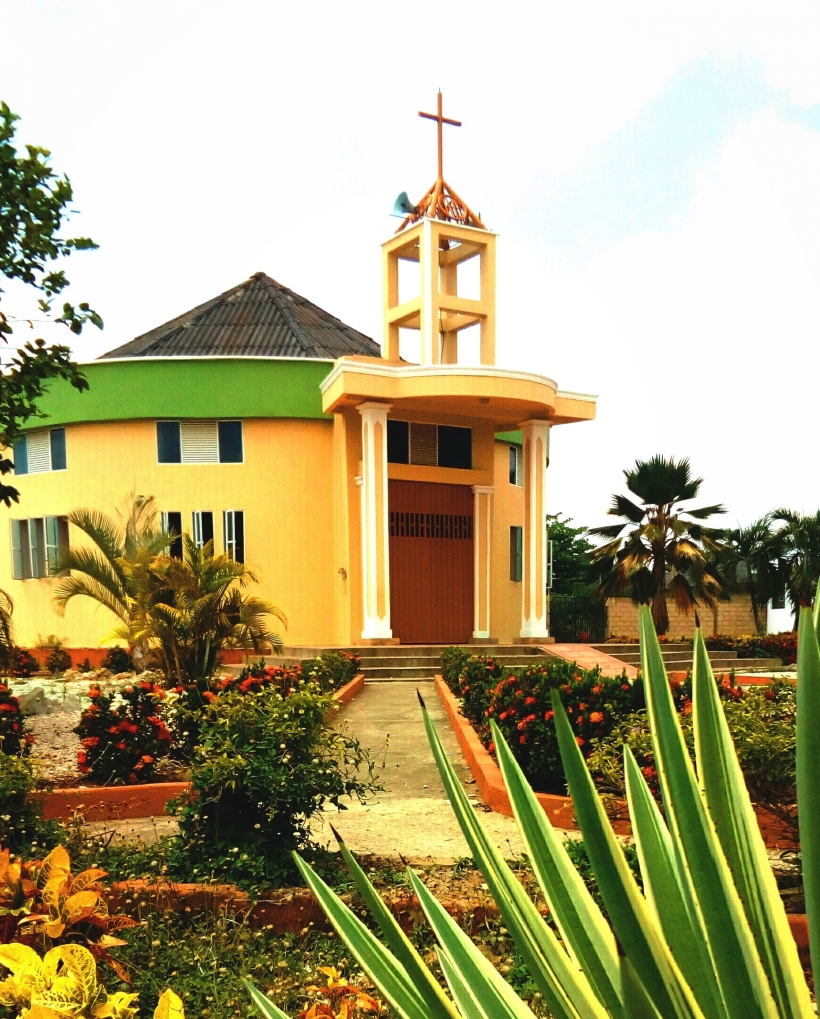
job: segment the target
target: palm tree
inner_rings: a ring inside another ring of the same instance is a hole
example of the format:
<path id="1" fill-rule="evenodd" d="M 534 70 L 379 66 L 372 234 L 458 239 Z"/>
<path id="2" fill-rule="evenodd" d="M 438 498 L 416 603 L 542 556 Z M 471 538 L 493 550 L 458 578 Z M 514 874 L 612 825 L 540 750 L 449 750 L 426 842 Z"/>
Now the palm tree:
<path id="1" fill-rule="evenodd" d="M 592 575 L 596 585 L 596 595 L 603 600 L 628 593 L 636 604 L 651 603 L 653 620 L 658 635 L 664 635 L 669 627 L 667 595 L 671 595 L 679 609 L 688 612 L 701 600 L 712 608 L 725 586 L 713 558 L 721 550 L 720 531 L 704 526 L 699 522 L 726 511 L 722 504 L 688 510 L 679 505 L 697 496 L 703 479 L 692 479 L 689 459 L 677 461 L 657 455 L 646 461 L 637 461 L 633 469 L 624 471 L 627 488 L 642 501 L 640 506 L 623 495 L 614 495 L 608 514 L 623 518 L 625 522 L 590 530 L 589 534 L 612 539 L 593 551 Z"/>
<path id="2" fill-rule="evenodd" d="M 747 526 L 724 531 L 722 538 L 723 550 L 718 558 L 721 571 L 729 587 L 734 586 L 748 591 L 757 632 L 764 633 L 766 628 L 766 619 L 761 617 L 761 612 L 772 597 L 783 590 L 783 571 L 779 535 L 771 529 L 772 517 L 768 515 Z"/>
<path id="3" fill-rule="evenodd" d="M 274 616 L 286 627 L 287 621 L 283 611 L 267 601 L 243 593 L 243 588 L 258 579 L 249 568 L 225 555 L 214 555 L 212 540 L 200 548 L 186 534 L 183 538 L 183 560 L 164 555 L 158 557 L 153 569 L 169 596 L 153 604 L 150 613 L 150 633 L 161 656 L 165 673 L 184 684 L 207 683 L 213 675 L 222 649 L 233 647 L 259 651 L 264 647 L 281 650 L 282 638 L 268 627 L 266 616 Z"/>
<path id="4" fill-rule="evenodd" d="M 812 515 L 803 515 L 781 507 L 770 515 L 771 521 L 784 524 L 775 534 L 776 550 L 782 562 L 786 586 L 794 613 L 794 628 L 797 628 L 800 605 L 811 605 L 820 573 L 820 511 Z"/>
<path id="5" fill-rule="evenodd" d="M 158 527 L 158 514 L 154 498 L 132 494 L 125 498 L 114 518 L 98 510 L 82 509 L 69 513 L 68 521 L 90 538 L 90 544 L 69 547 L 60 559 L 56 571 L 61 575 L 54 589 L 54 606 L 57 613 L 63 616 L 69 602 L 76 597 L 88 597 L 110 610 L 121 621 L 111 636 L 123 639 L 130 645 L 143 649 L 147 639 L 148 621 L 151 604 L 161 595 L 162 586 L 152 572 L 152 565 L 157 555 L 165 551 L 173 538 Z"/>
<path id="6" fill-rule="evenodd" d="M 0 667 L 6 668 L 10 665 L 14 646 L 12 624 L 13 602 L 10 596 L 4 591 L 0 590 Z"/>

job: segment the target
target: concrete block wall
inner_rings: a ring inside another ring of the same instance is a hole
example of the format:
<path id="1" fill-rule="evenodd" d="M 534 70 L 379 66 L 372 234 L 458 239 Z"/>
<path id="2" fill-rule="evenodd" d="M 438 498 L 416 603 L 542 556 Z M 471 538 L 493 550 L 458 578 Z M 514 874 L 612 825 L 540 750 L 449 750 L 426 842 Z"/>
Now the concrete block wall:
<path id="1" fill-rule="evenodd" d="M 706 606 L 701 606 L 699 613 L 702 630 L 705 634 L 749 635 L 757 633 L 749 595 L 735 595 L 731 601 L 718 603 L 716 614 Z M 629 598 L 616 598 L 607 602 L 609 636 L 638 636 L 638 615 L 637 608 Z M 670 625 L 668 633 L 669 638 L 691 637 L 695 628 L 695 617 L 694 612 L 687 615 L 678 609 L 670 599 L 668 606 Z M 765 608 L 762 617 L 765 622 Z"/>

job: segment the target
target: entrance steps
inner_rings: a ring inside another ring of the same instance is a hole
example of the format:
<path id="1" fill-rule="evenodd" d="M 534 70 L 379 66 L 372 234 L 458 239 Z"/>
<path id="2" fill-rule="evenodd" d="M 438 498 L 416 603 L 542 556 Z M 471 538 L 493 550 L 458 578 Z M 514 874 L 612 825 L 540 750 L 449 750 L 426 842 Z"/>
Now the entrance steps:
<path id="1" fill-rule="evenodd" d="M 285 647 L 281 656 L 264 656 L 265 665 L 284 667 L 299 663 L 302 659 L 317 657 L 324 649 L 357 654 L 360 659 L 360 669 L 368 683 L 423 679 L 431 679 L 441 672 L 441 656 L 447 645 L 388 645 L 384 646 L 356 646 L 325 649 L 314 647 Z M 521 645 L 478 645 L 464 644 L 464 648 L 472 654 L 492 656 L 505 666 L 516 667 L 526 666 L 545 660 L 546 656 L 537 646 Z M 238 674 L 242 665 L 225 666 L 227 671 Z M 250 660 L 258 661 L 260 656 L 250 655 Z"/>
<path id="2" fill-rule="evenodd" d="M 361 647 L 351 648 L 360 658 L 360 671 L 364 673 L 366 682 L 379 682 L 421 679 L 431 679 L 441 672 L 441 655 L 447 645 L 397 645 L 393 646 Z M 473 655 L 486 655 L 495 658 L 504 666 L 516 667 L 530 665 L 545 658 L 538 648 L 525 645 L 467 645 L 462 646 Z"/>
<path id="3" fill-rule="evenodd" d="M 741 671 L 770 671 L 781 668 L 783 663 L 778 659 L 739 658 L 736 651 L 710 651 L 709 656 L 713 669 L 716 673 L 730 670 Z M 668 672 L 684 672 L 691 669 L 693 661 L 692 644 L 661 644 L 661 652 Z M 639 645 L 633 644 L 602 643 L 589 646 L 627 664 L 639 668 L 641 662 Z"/>

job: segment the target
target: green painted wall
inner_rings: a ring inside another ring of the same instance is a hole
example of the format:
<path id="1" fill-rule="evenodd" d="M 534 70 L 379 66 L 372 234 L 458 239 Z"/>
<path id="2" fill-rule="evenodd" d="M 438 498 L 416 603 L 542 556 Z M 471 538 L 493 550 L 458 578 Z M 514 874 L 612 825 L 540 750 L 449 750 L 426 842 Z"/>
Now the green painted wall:
<path id="1" fill-rule="evenodd" d="M 498 441 L 510 443 L 512 444 L 523 445 L 523 435 L 521 431 L 513 431 L 498 433 L 495 434 L 495 439 Z"/>
<path id="2" fill-rule="evenodd" d="M 81 393 L 62 380 L 53 383 L 38 405 L 48 419 L 32 419 L 28 428 L 100 421 L 165 418 L 252 418 L 257 417 L 330 418 L 322 412 L 320 385 L 332 368 L 332 362 L 234 359 L 172 359 L 157 361 L 135 358 L 130 361 L 96 362 L 82 367 L 90 388 Z"/>

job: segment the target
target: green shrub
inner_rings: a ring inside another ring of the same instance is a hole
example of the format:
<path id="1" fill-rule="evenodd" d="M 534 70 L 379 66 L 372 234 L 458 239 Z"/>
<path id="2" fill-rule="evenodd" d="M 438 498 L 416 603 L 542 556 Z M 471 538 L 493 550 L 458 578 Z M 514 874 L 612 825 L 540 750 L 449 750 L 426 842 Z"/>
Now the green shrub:
<path id="1" fill-rule="evenodd" d="M 93 671 L 93 668 L 88 657 L 87 657 L 82 661 L 77 666 L 78 671 L 82 673 L 87 673 Z"/>
<path id="2" fill-rule="evenodd" d="M 114 673 L 128 672 L 133 671 L 133 664 L 130 655 L 126 649 L 118 646 L 114 646 L 108 649 L 102 661 L 102 667 L 108 669 Z"/>
<path id="3" fill-rule="evenodd" d="M 40 663 L 30 652 L 22 648 L 13 648 L 9 656 L 9 664 L 8 668 L 11 675 L 18 678 L 28 678 L 40 670 Z"/>
<path id="4" fill-rule="evenodd" d="M 54 648 L 45 659 L 45 667 L 51 675 L 56 675 L 64 672 L 72 667 L 72 659 L 70 654 L 62 648 Z"/>
<path id="5" fill-rule="evenodd" d="M 26 755 L 29 751 L 30 746 L 34 741 L 33 735 L 23 733 L 23 717 L 20 710 L 18 698 L 12 695 L 6 684 L 0 682 L 0 751 L 3 755 L 18 756 Z"/>
<path id="6" fill-rule="evenodd" d="M 191 791 L 173 804 L 181 833 L 176 866 L 190 873 L 197 867 L 202 878 L 211 873 L 243 886 L 279 886 L 294 875 L 291 850 L 309 845 L 309 819 L 328 803 L 341 808 L 341 797 L 354 796 L 362 801 L 377 787 L 371 755 L 355 740 L 328 727 L 324 722 L 333 700 L 328 696 L 302 686 L 285 699 L 274 686 L 254 694 L 224 693 L 203 711 L 199 743 L 192 758 Z"/>
<path id="7" fill-rule="evenodd" d="M 332 692 L 339 689 L 353 679 L 359 671 L 360 660 L 358 655 L 342 652 L 336 652 L 328 651 L 313 659 L 306 659 L 301 662 L 301 674 L 306 678 L 315 678 L 323 692 Z"/>
<path id="8" fill-rule="evenodd" d="M 88 692 L 92 702 L 82 714 L 80 721 L 73 731 L 81 737 L 82 750 L 78 754 L 78 768 L 81 773 L 100 783 L 131 784 L 152 781 L 157 760 L 169 751 L 172 737 L 160 715 L 160 704 L 167 694 L 159 686 L 147 681 L 140 681 L 116 693 L 103 695 L 99 687 L 93 685 Z"/>
<path id="9" fill-rule="evenodd" d="M 459 691 L 459 682 L 461 673 L 471 657 L 470 652 L 458 646 L 452 646 L 445 649 L 441 656 L 442 668 L 442 676 L 449 689 L 457 695 Z"/>
<path id="10" fill-rule="evenodd" d="M 0 846 L 16 853 L 34 843 L 47 847 L 53 845 L 56 837 L 56 822 L 43 822 L 41 805 L 35 794 L 36 780 L 30 763 L 24 759 L 0 753 Z"/>
<path id="11" fill-rule="evenodd" d="M 796 688 L 792 683 L 776 682 L 766 687 L 752 687 L 738 694 L 725 677 L 718 680 L 718 689 L 727 721 L 748 790 L 753 801 L 771 811 L 791 825 L 796 826 L 795 802 Z M 623 770 L 623 745 L 629 746 L 653 793 L 660 795 L 652 741 L 646 711 L 639 711 L 625 717 L 604 737 L 593 740 L 588 766 L 600 791 L 622 797 L 626 794 Z M 690 754 L 694 755 L 694 738 L 690 698 L 676 701 L 681 725 Z"/>
<path id="12" fill-rule="evenodd" d="M 461 699 L 461 709 L 463 714 L 476 728 L 486 724 L 486 714 L 492 692 L 506 671 L 496 659 L 490 656 L 474 656 L 469 658 L 460 671 L 457 692 Z"/>

